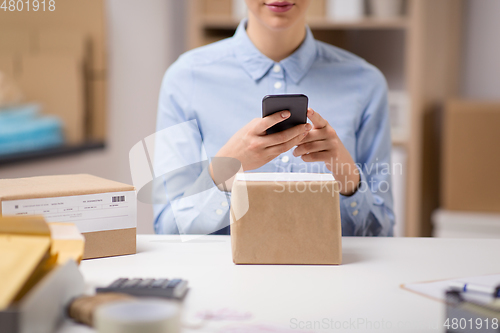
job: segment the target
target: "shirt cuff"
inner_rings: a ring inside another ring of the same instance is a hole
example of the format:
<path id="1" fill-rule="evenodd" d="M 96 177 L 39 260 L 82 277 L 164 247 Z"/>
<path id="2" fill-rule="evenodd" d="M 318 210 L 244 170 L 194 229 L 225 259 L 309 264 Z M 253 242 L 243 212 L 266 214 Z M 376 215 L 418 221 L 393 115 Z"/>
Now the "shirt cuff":
<path id="1" fill-rule="evenodd" d="M 348 215 L 349 219 L 354 225 L 354 234 L 357 235 L 363 234 L 367 230 L 372 230 L 381 227 L 379 223 L 368 218 L 370 214 L 374 202 L 374 198 L 369 186 L 364 175 L 360 169 L 360 183 L 356 192 L 350 196 L 345 196 L 341 194 L 342 199 L 341 202 L 343 206 L 343 211 Z M 379 226 L 369 226 L 368 223 L 377 223 Z"/>
<path id="2" fill-rule="evenodd" d="M 183 198 L 176 200 L 172 204 L 173 211 L 179 232 L 182 234 L 209 234 L 219 230 L 229 225 L 229 221 L 230 193 L 219 190 L 213 181 L 206 167 L 191 188 L 207 189 L 201 192 L 191 194 L 187 192 Z"/>

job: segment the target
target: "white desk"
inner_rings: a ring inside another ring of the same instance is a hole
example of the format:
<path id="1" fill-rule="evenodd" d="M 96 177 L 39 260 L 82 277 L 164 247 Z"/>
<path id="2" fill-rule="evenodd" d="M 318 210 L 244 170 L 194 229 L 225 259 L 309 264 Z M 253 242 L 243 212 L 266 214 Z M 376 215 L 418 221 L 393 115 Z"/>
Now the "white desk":
<path id="1" fill-rule="evenodd" d="M 139 235 L 136 255 L 82 261 L 81 269 L 89 288 L 106 285 L 120 277 L 182 278 L 189 280 L 191 289 L 184 302 L 184 312 L 188 319 L 200 311 L 226 308 L 252 312 L 252 320 L 236 322 L 216 323 L 220 326 L 249 325 L 264 323 L 290 329 L 315 321 L 328 324 L 319 329 L 305 330 L 310 332 L 349 331 L 328 329 L 329 325 L 352 323 L 356 324 L 360 320 L 371 321 L 373 325 L 384 325 L 385 329 L 372 330 L 379 332 L 443 332 L 444 304 L 401 289 L 399 284 L 484 274 L 500 273 L 500 240 L 489 240 L 416 238 L 354 238 L 348 237 L 343 239 L 343 266 L 259 266 L 233 265 L 229 236 L 208 236 L 183 244 L 177 236 Z M 87 328 L 68 323 L 58 332 L 62 333 L 93 332 Z M 366 325 L 350 326 L 356 332 L 370 331 Z M 192 332 L 212 331 L 200 329 Z"/>

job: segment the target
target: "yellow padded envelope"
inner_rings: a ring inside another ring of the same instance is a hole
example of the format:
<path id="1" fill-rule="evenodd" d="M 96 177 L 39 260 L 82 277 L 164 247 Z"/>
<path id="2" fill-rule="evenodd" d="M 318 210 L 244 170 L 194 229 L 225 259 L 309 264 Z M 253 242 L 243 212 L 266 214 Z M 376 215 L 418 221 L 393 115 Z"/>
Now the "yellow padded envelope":
<path id="1" fill-rule="evenodd" d="M 58 264 L 64 264 L 69 258 L 79 263 L 83 255 L 84 245 L 84 239 L 74 224 L 68 223 L 55 223 L 47 224 L 42 216 L 25 216 L 21 217 L 0 217 L 0 311 L 20 299 L 47 273 Z"/>
<path id="2" fill-rule="evenodd" d="M 8 234 L 0 234 L 0 251 L 1 255 L 0 266 L 0 310 L 5 308 L 14 300 L 16 296 L 21 290 L 32 274 L 46 256 L 49 250 L 51 241 L 49 236 L 16 235 Z"/>

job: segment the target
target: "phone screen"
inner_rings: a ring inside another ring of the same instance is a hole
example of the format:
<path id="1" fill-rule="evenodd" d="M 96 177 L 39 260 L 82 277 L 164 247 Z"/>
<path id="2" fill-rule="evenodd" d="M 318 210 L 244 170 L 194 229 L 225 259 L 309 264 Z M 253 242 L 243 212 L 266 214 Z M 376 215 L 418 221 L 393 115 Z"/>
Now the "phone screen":
<path id="1" fill-rule="evenodd" d="M 283 95 L 268 95 L 263 98 L 262 105 L 262 116 L 265 117 L 281 111 L 288 110 L 292 114 L 289 118 L 275 125 L 267 130 L 267 134 L 277 133 L 301 124 L 305 124 L 307 121 L 308 97 L 302 94 L 285 94 Z"/>

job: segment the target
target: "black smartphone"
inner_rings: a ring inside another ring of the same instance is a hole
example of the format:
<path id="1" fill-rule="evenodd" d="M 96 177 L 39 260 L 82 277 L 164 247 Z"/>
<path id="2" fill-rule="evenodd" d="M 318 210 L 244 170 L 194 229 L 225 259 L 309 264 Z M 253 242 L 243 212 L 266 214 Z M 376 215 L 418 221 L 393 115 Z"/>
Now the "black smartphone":
<path id="1" fill-rule="evenodd" d="M 262 116 L 265 117 L 284 110 L 290 111 L 291 115 L 289 118 L 275 125 L 267 130 L 267 134 L 277 133 L 301 124 L 305 124 L 307 121 L 308 97 L 302 94 L 284 94 L 282 95 L 268 95 L 263 98 L 262 103 Z"/>

